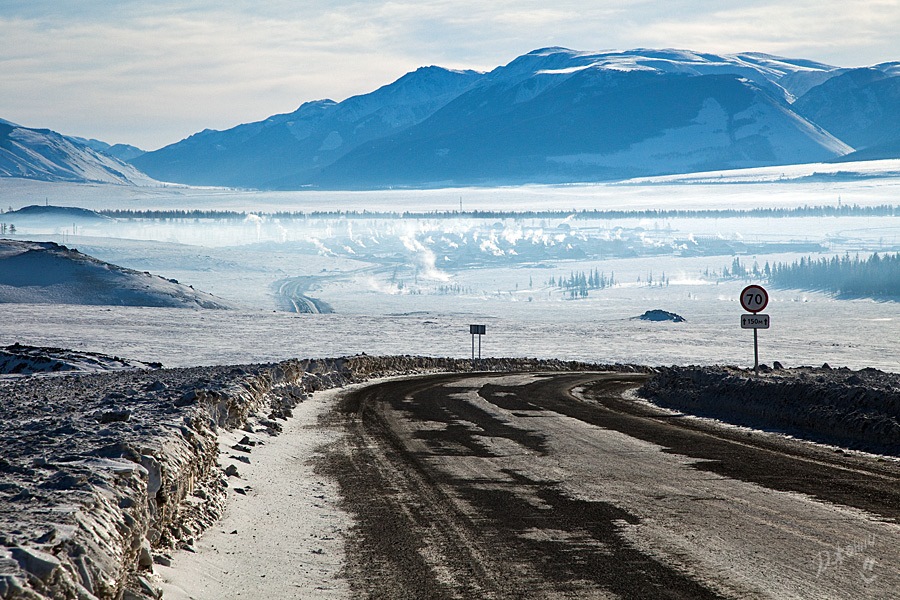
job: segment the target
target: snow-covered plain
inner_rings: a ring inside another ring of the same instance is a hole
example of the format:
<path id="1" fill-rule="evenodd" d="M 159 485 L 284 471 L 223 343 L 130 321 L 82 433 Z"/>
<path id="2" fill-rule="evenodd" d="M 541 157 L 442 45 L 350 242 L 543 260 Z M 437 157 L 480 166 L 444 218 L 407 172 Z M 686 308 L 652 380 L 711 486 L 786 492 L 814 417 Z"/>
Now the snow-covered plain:
<path id="1" fill-rule="evenodd" d="M 149 220 L 17 226 L 16 239 L 57 241 L 113 264 L 176 279 L 243 307 L 235 311 L 212 311 L 115 307 L 3 305 L 0 341 L 102 352 L 171 366 L 239 363 L 360 353 L 468 356 L 471 351 L 468 323 L 485 323 L 484 356 L 520 356 L 657 364 L 723 363 L 752 364 L 752 333 L 741 329 L 738 293 L 748 281 L 722 280 L 716 276 L 737 257 L 748 267 L 807 256 L 900 251 L 900 217 L 585 219 L 571 216 L 523 218 L 402 218 L 345 216 L 278 219 L 263 214 L 278 211 L 366 211 L 545 210 L 700 209 L 897 204 L 900 197 L 900 160 L 874 164 L 812 165 L 616 184 L 466 189 L 272 193 L 214 189 L 62 185 L 0 179 L 0 206 L 12 208 L 45 203 L 94 209 L 240 210 L 255 213 L 244 220 Z M 869 366 L 900 372 L 894 341 L 900 338 L 897 303 L 834 299 L 816 292 L 771 290 L 772 329 L 760 332 L 760 360 L 795 365 Z M 336 313 L 304 315 L 279 312 L 273 289 L 286 281 L 295 283 L 308 295 L 331 304 Z M 587 298 L 572 300 L 569 293 L 550 283 L 575 273 L 596 271 L 615 278 L 616 287 L 590 291 Z M 657 307 L 685 316 L 686 323 L 649 323 L 630 319 Z"/>
<path id="2" fill-rule="evenodd" d="M 685 209 L 774 207 L 831 204 L 841 198 L 844 203 L 866 206 L 895 202 L 900 194 L 900 159 L 849 163 L 831 163 L 792 165 L 639 179 L 607 184 L 534 185 L 490 188 L 407 189 L 349 192 L 333 191 L 263 192 L 218 188 L 192 188 L 175 184 L 144 187 L 93 184 L 75 185 L 0 177 L 0 208 L 17 209 L 27 205 L 48 203 L 61 206 L 76 206 L 91 209 L 216 209 L 265 212 L 335 210 L 402 211 L 451 211 L 459 209 L 461 200 L 464 210 L 547 210 L 681 208 Z M 759 183 L 773 184 L 759 190 Z"/>

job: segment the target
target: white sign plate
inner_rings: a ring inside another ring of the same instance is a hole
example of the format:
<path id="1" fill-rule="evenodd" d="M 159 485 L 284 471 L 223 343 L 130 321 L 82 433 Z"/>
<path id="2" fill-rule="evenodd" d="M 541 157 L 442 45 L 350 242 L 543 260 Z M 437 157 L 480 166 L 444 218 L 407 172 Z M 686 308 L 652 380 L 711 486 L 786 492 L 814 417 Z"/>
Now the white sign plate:
<path id="1" fill-rule="evenodd" d="M 770 326 L 770 316 L 767 314 L 741 314 L 741 328 L 746 329 L 768 329 Z"/>

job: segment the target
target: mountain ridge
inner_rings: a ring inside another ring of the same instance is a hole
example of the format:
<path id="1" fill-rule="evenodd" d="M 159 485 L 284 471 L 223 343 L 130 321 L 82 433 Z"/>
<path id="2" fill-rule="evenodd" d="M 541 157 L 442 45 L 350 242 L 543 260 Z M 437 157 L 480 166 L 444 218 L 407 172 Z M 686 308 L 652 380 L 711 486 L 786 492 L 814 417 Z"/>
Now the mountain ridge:
<path id="1" fill-rule="evenodd" d="M 257 188 L 260 181 L 269 182 L 294 174 L 308 178 L 318 171 L 322 162 L 330 162 L 344 153 L 342 149 L 348 144 L 354 146 L 417 123 L 464 89 L 479 75 L 475 72 L 444 69 L 440 67 L 422 67 L 370 93 L 349 98 L 339 103 L 327 99 L 303 103 L 295 112 L 275 115 L 262 121 L 240 125 L 225 131 L 205 131 L 130 161 L 138 168 L 153 173 L 155 178 L 197 185 L 222 185 Z"/>
<path id="2" fill-rule="evenodd" d="M 460 182 L 513 184 L 532 177 L 542 182 L 595 181 L 684 172 L 762 166 L 799 159 L 813 163 L 845 154 L 853 150 L 786 109 L 785 105 L 761 88 L 730 75 L 707 75 L 694 77 L 646 72 L 612 74 L 607 72 L 582 70 L 548 91 L 520 103 L 484 100 L 493 95 L 516 96 L 518 89 L 476 88 L 427 120 L 392 138 L 377 140 L 353 151 L 323 171 L 324 187 L 352 187 L 347 174 L 363 174 L 366 182 L 388 187 L 399 181 L 415 186 L 440 186 Z M 777 122 L 782 135 L 763 138 L 758 130 Z M 650 97 L 658 95 L 677 100 L 662 109 Z M 754 124 L 750 111 L 766 115 L 765 124 Z M 502 119 L 488 109 L 502 106 Z M 398 172 L 403 166 L 418 172 Z M 530 128 L 531 123 L 541 123 L 542 128 Z M 802 149 L 802 157 L 790 154 Z"/>
<path id="3" fill-rule="evenodd" d="M 206 129 L 153 152 L 21 127 L 0 120 L 0 176 L 27 177 L 57 181 L 99 181 L 130 184 L 152 179 L 182 184 L 280 190 L 318 189 L 361 189 L 603 181 L 701 171 L 822 162 L 900 157 L 900 61 L 856 68 L 839 67 L 812 60 L 752 52 L 717 54 L 675 48 L 587 51 L 548 47 L 535 49 L 489 71 L 450 69 L 433 65 L 418 68 L 379 88 L 338 102 L 328 99 L 303 102 L 293 111 L 222 130 Z M 18 163 L 3 154 L 11 144 L 4 131 L 19 131 Z M 129 171 L 108 154 L 127 158 Z M 28 135 L 37 152 L 22 148 Z M 37 154 L 37 164 L 27 164 L 27 157 Z"/>
<path id="4" fill-rule="evenodd" d="M 484 73 L 423 66 L 376 90 L 338 102 L 326 100 L 303 103 L 296 111 L 223 131 L 201 133 L 131 161 L 158 179 L 205 185 L 231 185 L 269 189 L 353 189 L 598 181 L 683 172 L 837 160 L 858 150 L 834 132 L 792 109 L 795 101 L 848 70 L 812 60 L 751 52 L 722 55 L 677 49 L 647 49 L 588 51 L 549 47 L 536 49 Z M 749 101 L 741 110 L 726 108 L 738 95 Z M 876 68 L 889 78 L 892 62 Z"/>
<path id="5" fill-rule="evenodd" d="M 29 128 L 3 121 L 0 125 L 0 176 L 61 182 L 102 183 L 125 185 L 151 185 L 156 182 L 133 166 L 114 157 L 98 151 L 88 145 L 48 129 Z"/>

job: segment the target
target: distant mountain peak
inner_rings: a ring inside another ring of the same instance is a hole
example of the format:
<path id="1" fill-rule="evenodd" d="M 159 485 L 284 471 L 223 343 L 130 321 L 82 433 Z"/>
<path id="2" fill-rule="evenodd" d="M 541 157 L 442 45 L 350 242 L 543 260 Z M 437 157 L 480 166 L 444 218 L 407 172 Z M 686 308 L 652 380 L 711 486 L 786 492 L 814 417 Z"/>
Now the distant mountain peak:
<path id="1" fill-rule="evenodd" d="M 334 106 L 339 103 L 331 99 L 320 99 L 318 100 L 308 101 L 301 104 L 295 112 L 306 110 L 326 108 Z"/>
<path id="2" fill-rule="evenodd" d="M 557 46 L 551 46 L 536 49 L 529 52 L 524 56 L 548 56 L 554 54 L 575 54 L 578 52 L 567 47 Z"/>
<path id="3" fill-rule="evenodd" d="M 47 181 L 89 182 L 131 185 L 135 184 L 152 185 L 157 183 L 130 164 L 94 149 L 87 143 L 83 143 L 48 129 L 27 128 L 4 122 L 0 128 L 0 177 L 14 177 Z"/>

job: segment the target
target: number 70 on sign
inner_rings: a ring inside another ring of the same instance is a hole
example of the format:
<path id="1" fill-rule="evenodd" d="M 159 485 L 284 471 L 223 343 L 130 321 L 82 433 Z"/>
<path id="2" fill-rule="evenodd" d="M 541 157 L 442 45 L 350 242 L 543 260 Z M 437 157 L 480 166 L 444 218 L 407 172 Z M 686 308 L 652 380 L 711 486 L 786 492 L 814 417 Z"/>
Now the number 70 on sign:
<path id="1" fill-rule="evenodd" d="M 740 301 L 743 308 L 749 312 L 753 313 L 757 313 L 765 308 L 769 300 L 767 291 L 762 287 L 758 285 L 751 285 L 744 288 L 740 296 Z"/>

